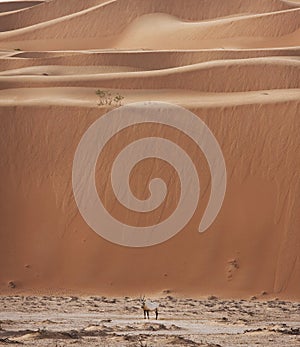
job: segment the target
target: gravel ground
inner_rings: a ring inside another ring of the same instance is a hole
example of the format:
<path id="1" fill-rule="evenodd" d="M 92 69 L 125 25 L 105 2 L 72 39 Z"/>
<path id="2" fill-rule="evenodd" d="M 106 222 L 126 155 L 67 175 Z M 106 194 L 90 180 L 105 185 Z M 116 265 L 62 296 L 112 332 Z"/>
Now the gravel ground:
<path id="1" fill-rule="evenodd" d="M 283 346 L 293 347 L 300 346 L 300 304 L 276 300 L 271 301 L 245 300 L 220 300 L 213 297 L 203 300 L 177 298 L 169 295 L 156 299 L 160 304 L 159 320 L 154 320 L 155 315 L 150 313 L 150 320 L 144 320 L 138 299 L 134 298 L 79 297 L 27 296 L 18 296 L 0 296 L 0 346 L 6 346 L 10 344 L 21 344 L 29 346 L 49 346 L 53 347 L 72 346 L 162 346 L 209 346 L 213 347 L 250 346 Z"/>

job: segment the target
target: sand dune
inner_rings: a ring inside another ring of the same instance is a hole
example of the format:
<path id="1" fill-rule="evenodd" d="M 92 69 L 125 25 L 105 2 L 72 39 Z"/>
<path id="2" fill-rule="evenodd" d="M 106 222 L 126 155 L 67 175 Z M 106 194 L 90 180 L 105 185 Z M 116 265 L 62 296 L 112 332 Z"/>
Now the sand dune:
<path id="1" fill-rule="evenodd" d="M 250 92 L 222 93 L 217 94 L 197 92 L 198 91 L 169 89 L 161 90 L 134 90 L 122 89 L 122 93 L 128 102 L 144 101 L 146 96 L 148 101 L 158 101 L 174 103 L 179 103 L 184 106 L 190 108 L 200 107 L 207 108 L 248 105 L 283 103 L 287 104 L 292 101 L 297 102 L 300 96 L 299 89 L 271 90 L 266 90 Z M 94 93 L 94 88 L 70 87 L 53 87 L 51 88 L 19 88 L 0 91 L 0 96 L 3 100 L 1 104 L 6 106 L 13 105 L 20 105 L 25 106 L 29 104 L 39 105 L 43 105 L 45 102 L 50 105 L 84 106 L 90 108 L 96 100 Z"/>
<path id="2" fill-rule="evenodd" d="M 271 13 L 260 15 L 241 16 L 209 21 L 186 23 L 168 15 L 156 14 L 145 15 L 140 17 L 128 26 L 121 34 L 114 46 L 122 49 L 131 48 L 143 47 L 151 49 L 185 49 L 208 48 L 220 47 L 221 48 L 248 48 L 269 47 L 280 47 L 296 46 L 300 19 L 300 12 L 298 8 L 277 13 Z M 152 25 L 162 28 L 156 35 L 150 29 Z M 284 36 L 284 40 L 279 45 L 277 41 Z M 296 39 L 292 34 L 297 30 L 297 35 Z"/>
<path id="3" fill-rule="evenodd" d="M 274 58 L 257 58 L 238 60 L 227 60 L 208 62 L 180 67 L 150 71 L 134 72 L 128 72 L 100 73 L 87 74 L 87 66 L 84 70 L 85 74 L 65 75 L 58 74 L 53 76 L 29 76 L 23 73 L 2 76 L 0 83 L 0 89 L 32 87 L 52 87 L 71 86 L 92 87 L 96 88 L 100 85 L 107 88 L 124 89 L 162 89 L 169 88 L 188 90 L 196 90 L 204 92 L 214 92 L 218 93 L 227 92 L 235 92 L 259 90 L 293 88 L 300 88 L 300 81 L 298 77 L 300 66 L 300 61 L 295 59 L 287 58 Z M 40 75 L 43 73 L 47 74 L 48 68 L 40 68 Z M 285 78 L 281 78 L 284 74 Z"/>
<path id="4" fill-rule="evenodd" d="M 296 59 L 300 56 L 300 48 L 290 48 L 288 49 L 270 49 L 248 50 L 227 50 L 213 49 L 215 50 L 177 51 L 168 50 L 160 51 L 113 51 L 109 50 L 100 52 L 96 51 L 83 51 L 77 52 L 73 51 L 21 52 L 15 52 L 7 51 L 2 53 L 10 58 L 8 59 L 1 59 L 0 64 L 0 71 L 11 70 L 26 67 L 46 65 L 79 66 L 86 66 L 101 65 L 116 66 L 121 65 L 130 66 L 134 68 L 141 68 L 145 70 L 157 70 L 181 66 L 190 65 L 203 62 L 227 59 L 244 59 L 251 58 L 281 56 L 292 57 Z"/>
<path id="5" fill-rule="evenodd" d="M 87 8 L 94 6 L 102 2 L 99 0 L 94 0 L 65 2 L 62 7 L 60 0 L 55 0 L 53 1 L 45 2 L 38 6 L 31 7 L 26 9 L 26 11 L 20 11 L 16 13 L 7 13 L 1 17 L 1 31 L 5 31 L 14 30 L 24 27 L 31 26 L 42 22 L 51 20 L 74 13 L 82 11 Z M 105 3 L 105 0 L 101 1 Z"/>
<path id="6" fill-rule="evenodd" d="M 299 172 L 300 49 L 300 3 L 295 1 L 267 0 L 234 0 L 230 1 L 190 0 L 182 1 L 162 0 L 50 0 L 46 1 L 21 1 L 0 4 L 0 164 L 1 168 L 0 293 L 22 292 L 93 293 L 111 295 L 141 294 L 166 290 L 192 296 L 215 295 L 222 297 L 279 297 L 299 300 L 300 296 Z M 140 101 L 161 101 L 181 105 L 192 111 L 208 125 L 220 144 L 226 162 L 228 182 L 224 204 L 216 220 L 204 234 L 197 233 L 197 229 L 209 197 L 211 181 L 208 165 L 203 154 L 190 138 L 174 129 L 154 124 L 149 127 L 143 125 L 122 131 L 109 142 L 100 156 L 96 174 L 98 192 L 106 207 L 117 219 L 141 228 L 168 218 L 178 203 L 180 188 L 175 171 L 165 161 L 150 159 L 134 168 L 130 180 L 134 194 L 142 200 L 148 197 L 147 185 L 151 178 L 164 177 L 169 190 L 166 201 L 152 212 L 142 213 L 125 208 L 115 197 L 109 178 L 113 160 L 128 143 L 142 137 L 159 136 L 171 139 L 187 152 L 193 161 L 202 184 L 199 205 L 190 221 L 177 235 L 166 242 L 153 247 L 133 248 L 118 246 L 97 235 L 84 221 L 75 202 L 72 187 L 72 168 L 75 150 L 83 134 L 93 122 L 112 108 L 108 105 L 98 107 L 95 91 L 99 88 L 123 95 L 125 104 Z"/>
<path id="7" fill-rule="evenodd" d="M 202 48 L 225 47 L 277 47 L 276 42 L 269 46 L 267 41 L 271 38 L 278 38 L 292 33 L 299 29 L 300 9 L 290 4 L 277 1 L 234 1 L 229 5 L 216 3 L 218 7 L 210 2 L 204 2 L 199 12 L 199 1 L 189 0 L 185 7 L 179 6 L 174 6 L 171 0 L 162 2 L 157 0 L 139 2 L 139 6 L 136 6 L 136 0 L 123 1 L 114 1 L 101 2 L 98 5 L 83 9 L 75 13 L 66 15 L 52 20 L 46 20 L 33 26 L 25 27 L 0 34 L 0 47 L 33 49 L 33 40 L 42 49 L 60 49 L 64 47 L 68 49 L 107 48 L 115 48 L 189 49 Z M 285 46 L 295 46 L 294 39 L 285 39 Z M 152 26 L 159 26 L 160 30 L 156 34 Z M 232 17 L 211 21 L 215 18 L 231 16 Z M 259 8 L 267 13 L 256 14 Z M 108 21 L 112 17 L 118 19 Z M 39 6 L 47 6 L 47 3 Z"/>
<path id="8" fill-rule="evenodd" d="M 30 1 L 26 0 L 24 1 L 2 1 L 0 4 L 0 16 L 5 15 L 9 12 L 14 12 L 20 10 L 21 10 L 32 7 L 35 5 L 37 5 L 43 3 L 43 0 L 39 1 L 38 0 Z"/>
<path id="9" fill-rule="evenodd" d="M 139 3 L 140 7 L 135 10 L 136 15 L 141 14 L 159 12 L 172 14 L 186 20 L 202 20 L 228 16 L 243 13 L 259 13 L 275 11 L 281 11 L 297 7 L 291 3 L 278 1 L 262 1 L 264 0 L 249 1 L 233 0 L 230 5 L 223 3 L 212 3 L 207 0 L 203 1 L 190 0 L 186 1 L 184 8 L 176 6 L 170 0 L 162 2 L 156 0 L 151 2 L 143 1 Z M 116 6 L 117 14 L 123 11 L 130 12 L 135 6 L 136 2 L 131 0 L 126 3 L 119 1 L 89 0 L 88 1 L 78 0 L 74 3 L 66 2 L 62 4 L 57 0 L 43 3 L 40 7 L 32 7 L 25 11 L 18 13 L 7 14 L 2 17 L 2 30 L 13 30 L 47 21 L 77 13 L 77 17 L 82 11 L 90 9 L 94 12 L 98 5 L 105 4 L 110 4 L 110 6 Z M 20 1 L 19 6 L 25 3 Z M 202 11 L 198 11 L 200 5 Z"/>

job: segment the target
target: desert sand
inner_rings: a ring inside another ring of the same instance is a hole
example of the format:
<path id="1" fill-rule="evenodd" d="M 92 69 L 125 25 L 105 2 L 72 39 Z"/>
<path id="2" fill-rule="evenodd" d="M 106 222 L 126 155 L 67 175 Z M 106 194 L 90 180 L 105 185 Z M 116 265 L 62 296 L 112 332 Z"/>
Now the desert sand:
<path id="1" fill-rule="evenodd" d="M 0 345 L 21 344 L 32 346 L 204 346 L 208 347 L 251 346 L 299 346 L 300 306 L 300 155 L 300 1 L 268 0 L 49 0 L 42 1 L 0 1 L 0 300 Z M 83 135 L 92 124 L 118 105 L 99 105 L 96 89 L 122 94 L 124 106 L 136 102 L 155 101 L 172 103 L 190 110 L 209 127 L 219 144 L 226 164 L 227 184 L 224 202 L 215 220 L 203 234 L 197 231 L 210 197 L 212 178 L 207 158 L 189 136 L 175 128 L 155 123 L 136 124 L 121 131 L 109 140 L 97 160 L 95 179 L 98 195 L 109 214 L 123 223 L 142 229 L 168 219 L 179 204 L 181 188 L 179 177 L 174 168 L 161 158 L 147 158 L 132 169 L 128 185 L 137 199 L 144 200 L 150 198 L 149 181 L 158 177 L 164 180 L 168 192 L 163 203 L 152 211 L 140 212 L 125 207 L 115 196 L 110 176 L 114 162 L 124 147 L 138 139 L 160 136 L 176 143 L 192 160 L 200 182 L 200 196 L 197 208 L 185 227 L 166 242 L 149 247 L 125 247 L 111 242 L 98 235 L 86 222 L 78 209 L 72 187 L 72 169 L 75 152 Z M 138 297 L 144 294 L 160 303 L 160 319 L 144 321 Z"/>
<path id="2" fill-rule="evenodd" d="M 0 3 L 0 164 L 1 168 L 0 293 L 4 295 L 75 294 L 116 296 L 158 293 L 168 289 L 177 294 L 195 297 L 215 295 L 221 298 L 248 298 L 252 296 L 296 300 L 300 299 L 300 184 L 300 134 L 300 1 L 256 0 L 209 1 L 205 0 L 125 0 L 104 1 L 100 0 L 50 0 L 46 1 L 17 1 Z M 170 192 L 165 203 L 151 213 L 142 214 L 125 208 L 114 196 L 109 177 L 113 161 L 122 148 L 135 139 L 147 136 L 164 136 L 173 140 L 190 155 L 198 172 L 202 187 L 199 204 L 192 218 L 182 231 L 165 243 L 145 248 L 122 247 L 100 237 L 85 222 L 78 210 L 72 190 L 72 167 L 75 150 L 83 134 L 92 123 L 115 106 L 98 106 L 95 89 L 105 89 L 124 96 L 123 104 L 141 101 L 161 101 L 180 105 L 190 110 L 205 122 L 218 140 L 225 159 L 227 171 L 227 189 L 222 209 L 209 230 L 202 234 L 196 231 L 209 198 L 210 184 L 209 168 L 203 154 L 187 136 L 170 128 L 155 124 L 135 126 L 123 131 L 109 142 L 98 160 L 96 179 L 99 196 L 116 218 L 139 227 L 156 223 L 172 214 L 180 194 L 177 174 L 162 160 L 149 159 L 134 169 L 130 179 L 134 192 L 139 199 L 146 199 L 149 193 L 147 186 L 150 179 L 159 176 L 165 178 Z"/>

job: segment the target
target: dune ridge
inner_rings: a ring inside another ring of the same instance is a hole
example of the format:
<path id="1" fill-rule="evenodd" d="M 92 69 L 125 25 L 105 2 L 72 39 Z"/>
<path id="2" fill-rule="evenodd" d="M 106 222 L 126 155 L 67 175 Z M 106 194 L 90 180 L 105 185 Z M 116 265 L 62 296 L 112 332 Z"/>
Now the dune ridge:
<path id="1" fill-rule="evenodd" d="M 185 295 L 199 296 L 284 298 L 295 300 L 300 298 L 299 170 L 300 54 L 300 3 L 295 1 L 271 0 L 235 0 L 231 1 L 189 0 L 184 1 L 164 0 L 51 0 L 47 1 L 21 1 L 0 4 L 0 164 L 1 168 L 0 293 L 70 293 L 122 295 L 168 291 Z M 111 109 L 108 105 L 98 107 L 95 89 L 104 89 L 123 95 L 125 104 L 141 101 L 163 101 L 181 105 L 192 111 L 208 125 L 220 144 L 227 166 L 228 184 L 224 204 L 214 224 L 203 235 L 196 232 L 211 191 L 209 169 L 202 153 L 187 136 L 164 126 L 142 126 L 117 134 L 106 146 L 96 172 L 97 188 L 100 196 L 117 218 L 141 227 L 160 218 L 167 218 L 178 201 L 178 182 L 170 173 L 170 167 L 162 161 L 149 160 L 143 165 L 137 165 L 130 178 L 134 192 L 139 198 L 148 198 L 147 182 L 152 178 L 165 177 L 172 199 L 147 216 L 125 209 L 113 196 L 109 176 L 109 168 L 120 150 L 137 136 L 160 136 L 172 139 L 191 156 L 202 184 L 199 205 L 190 222 L 174 237 L 165 243 L 149 248 L 126 248 L 111 243 L 98 236 L 82 219 L 75 202 L 71 184 L 74 153 L 82 135 L 94 121 Z"/>
<path id="2" fill-rule="evenodd" d="M 229 5 L 217 3 L 217 8 L 210 2 L 205 2 L 199 12 L 199 2 L 195 0 L 189 0 L 185 7 L 177 6 L 170 0 L 162 2 L 157 0 L 143 2 L 136 6 L 136 0 L 130 0 L 126 2 L 114 0 L 105 2 L 101 1 L 97 5 L 85 8 L 74 13 L 27 27 L 0 33 L 0 41 L 9 42 L 9 47 L 14 42 L 20 42 L 20 40 L 34 40 L 43 45 L 39 39 L 46 40 L 46 44 L 54 49 L 63 45 L 60 40 L 66 45 L 78 45 L 84 48 L 137 48 L 148 48 L 161 49 L 158 37 L 151 35 L 151 24 L 155 19 L 161 27 L 161 35 L 175 35 L 171 40 L 163 39 L 163 47 L 167 48 L 169 41 L 175 43 L 177 47 L 188 40 L 188 47 L 181 47 L 189 49 L 201 46 L 201 40 L 220 39 L 224 45 L 222 38 L 226 38 L 227 45 L 231 42 L 230 38 L 239 37 L 269 37 L 277 38 L 295 32 L 299 27 L 299 7 L 286 4 L 282 2 L 250 1 L 242 2 L 236 0 Z M 233 16 L 230 20 L 228 18 L 210 23 L 188 23 L 185 21 L 194 22 L 211 19 L 217 16 Z M 240 17 L 235 15 L 244 11 L 254 12 L 254 15 Z M 273 11 L 268 13 L 257 14 L 257 9 L 255 5 L 260 6 L 267 11 Z M 177 21 L 171 20 L 169 24 L 166 15 L 178 17 Z M 116 22 L 112 21 L 108 22 L 108 18 L 118 17 Z M 75 38 L 76 42 L 64 42 Z M 152 17 L 145 22 L 144 16 Z M 79 38 L 85 38 L 84 42 L 80 42 Z M 268 3 L 269 9 L 262 5 Z M 39 6 L 48 6 L 47 2 Z M 132 36 L 132 31 L 138 33 Z M 92 41 L 97 38 L 97 42 Z M 255 42 L 251 44 L 255 47 Z M 13 17 L 9 20 L 14 21 Z M 233 42 L 233 46 L 237 43 Z"/>
<path id="3" fill-rule="evenodd" d="M 19 76 L 2 76 L 0 83 L 0 89 L 6 89 L 20 87 L 47 87 L 72 86 L 93 87 L 97 88 L 100 84 L 104 87 L 109 87 L 117 89 L 153 89 L 157 88 L 162 89 L 171 87 L 186 90 L 198 90 L 204 92 L 213 92 L 217 93 L 274 89 L 296 88 L 300 88 L 300 82 L 297 72 L 299 73 L 300 61 L 291 59 L 278 58 L 253 58 L 246 60 L 227 60 L 208 62 L 173 68 L 150 71 L 134 72 L 97 73 L 89 74 L 55 76 L 26 76 L 26 74 Z M 287 77 L 284 79 L 280 78 L 283 74 Z M 183 78 L 178 79 L 178 75 Z M 47 71 L 47 67 L 43 71 Z"/>
<path id="4" fill-rule="evenodd" d="M 26 0 L 22 1 L 2 1 L 0 4 L 0 16 L 4 16 L 8 13 L 11 12 L 15 12 L 28 8 L 32 7 L 39 4 L 43 3 L 44 0 L 34 0 L 32 1 Z"/>

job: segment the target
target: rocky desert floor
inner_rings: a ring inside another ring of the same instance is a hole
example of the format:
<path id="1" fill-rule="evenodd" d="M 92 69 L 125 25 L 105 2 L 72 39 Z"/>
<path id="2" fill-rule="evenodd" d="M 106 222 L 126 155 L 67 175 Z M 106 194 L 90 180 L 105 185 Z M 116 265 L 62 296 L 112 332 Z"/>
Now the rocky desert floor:
<path id="1" fill-rule="evenodd" d="M 146 346 L 209 346 L 213 347 L 248 346 L 286 346 L 293 347 L 300 346 L 300 303 L 277 300 L 262 301 L 255 298 L 248 300 L 221 300 L 214 297 L 200 300 L 184 298 L 176 298 L 168 294 L 155 300 L 160 302 L 160 316 L 156 322 L 153 313 L 149 320 L 144 320 L 138 298 L 112 298 L 91 296 L 87 297 L 19 296 L 1 296 L 0 301 L 0 345 L 19 344 L 30 346 Z"/>

